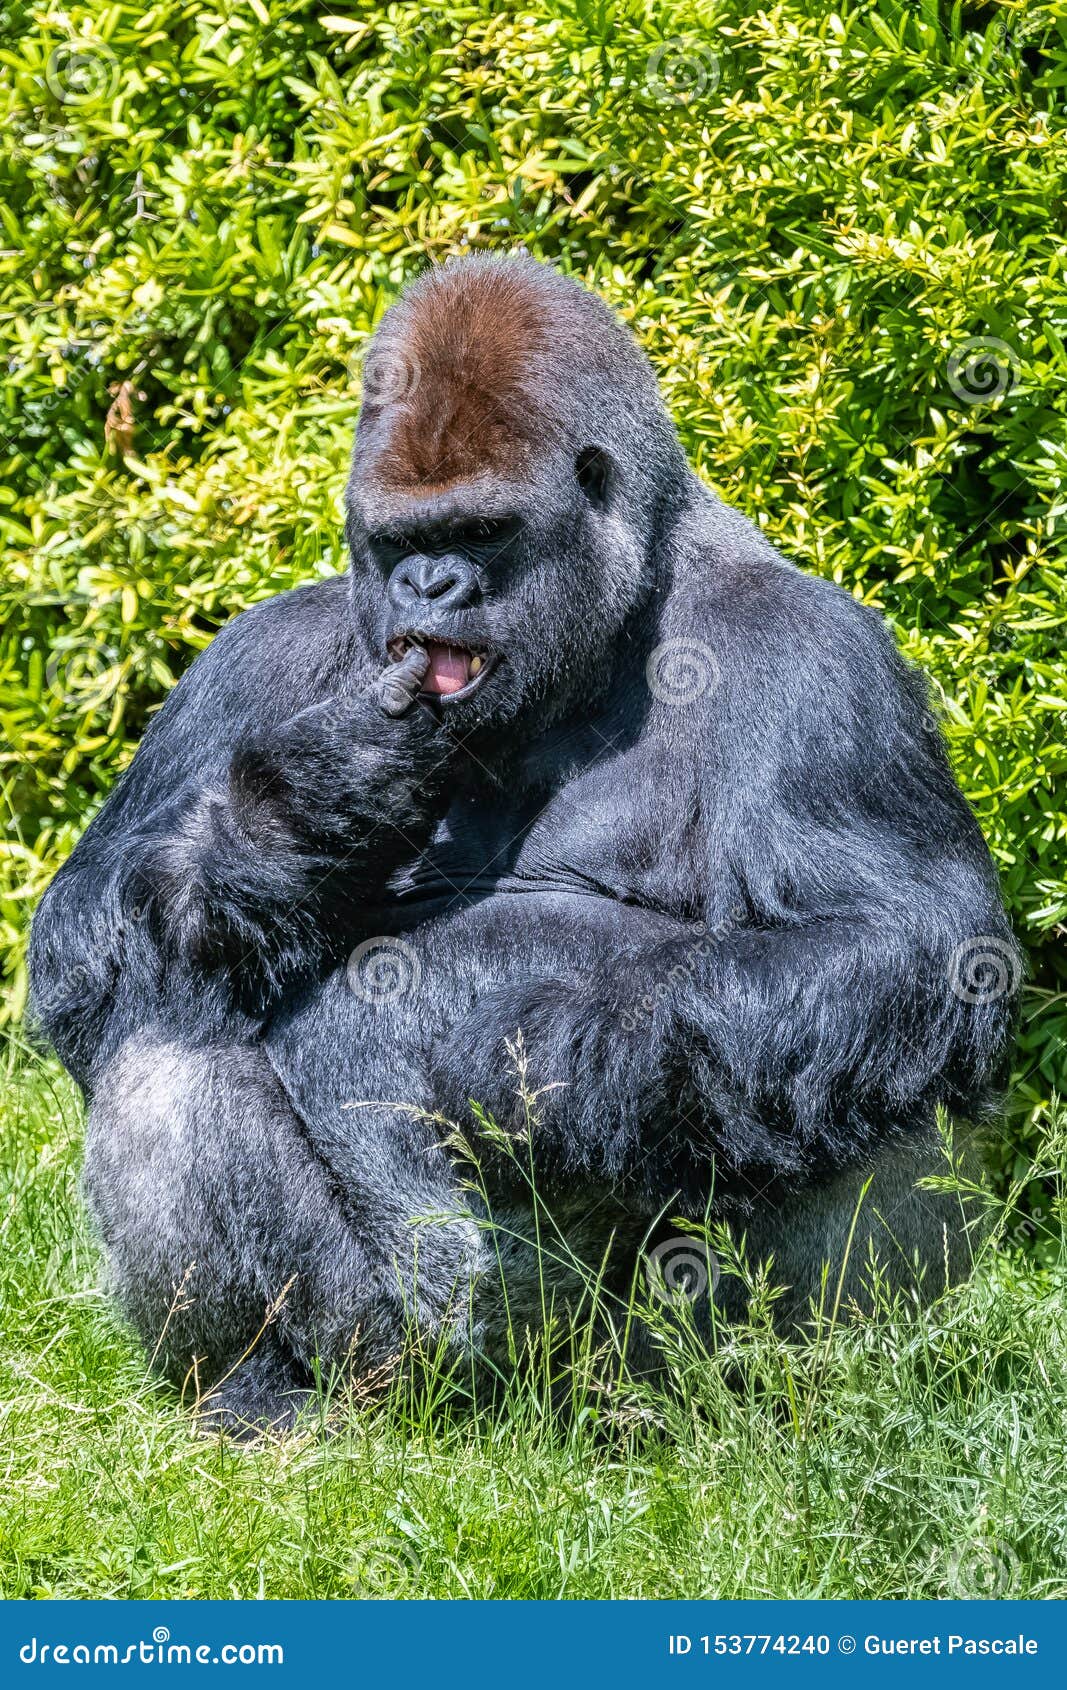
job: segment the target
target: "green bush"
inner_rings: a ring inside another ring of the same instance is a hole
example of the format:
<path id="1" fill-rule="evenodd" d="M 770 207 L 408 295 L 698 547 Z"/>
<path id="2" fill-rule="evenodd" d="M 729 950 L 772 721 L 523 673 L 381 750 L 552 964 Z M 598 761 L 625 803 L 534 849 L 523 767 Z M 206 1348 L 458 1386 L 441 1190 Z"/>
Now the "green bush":
<path id="1" fill-rule="evenodd" d="M 11 967 L 9 1015 L 24 1005 L 23 945 L 31 904 L 104 795 L 170 685 L 221 623 L 256 599 L 343 567 L 340 503 L 365 339 L 398 286 L 427 262 L 467 247 L 524 244 L 586 279 L 628 317 L 654 359 L 689 451 L 705 477 L 799 560 L 885 610 L 907 654 L 930 672 L 958 773 L 990 840 L 1033 969 L 1022 1034 L 1015 1147 L 1061 1077 L 1067 1018 L 1065 819 L 1067 625 L 1061 480 L 1067 460 L 1067 239 L 1064 234 L 1067 4 L 772 5 L 535 0 L 515 9 L 462 3 L 361 6 L 332 17 L 302 0 L 94 1 L 65 10 L 0 0 L 0 399 L 3 784 L 14 825 L 0 861 L 0 936 Z"/>

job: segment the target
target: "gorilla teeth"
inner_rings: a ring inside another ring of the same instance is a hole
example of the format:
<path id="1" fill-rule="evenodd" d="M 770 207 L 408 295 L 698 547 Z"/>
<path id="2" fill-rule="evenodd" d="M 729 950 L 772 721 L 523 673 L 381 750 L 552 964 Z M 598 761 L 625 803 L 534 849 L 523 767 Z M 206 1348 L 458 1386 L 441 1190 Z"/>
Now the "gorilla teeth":
<path id="1" fill-rule="evenodd" d="M 461 657 L 466 665 L 465 684 L 473 680 L 489 665 L 489 654 L 485 649 L 479 651 L 447 639 L 434 636 L 420 630 L 411 630 L 397 635 L 387 643 L 386 654 L 390 663 L 399 664 L 411 650 L 427 651 L 433 662 L 435 650 L 454 657 Z"/>

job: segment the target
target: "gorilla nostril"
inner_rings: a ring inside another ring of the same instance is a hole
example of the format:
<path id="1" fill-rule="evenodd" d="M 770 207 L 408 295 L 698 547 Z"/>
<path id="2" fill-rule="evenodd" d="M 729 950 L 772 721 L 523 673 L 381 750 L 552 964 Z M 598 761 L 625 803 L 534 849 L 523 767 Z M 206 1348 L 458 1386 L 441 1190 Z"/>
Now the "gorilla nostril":
<path id="1" fill-rule="evenodd" d="M 421 596 L 432 599 L 437 598 L 452 590 L 460 584 L 460 578 L 457 573 L 447 572 L 441 572 L 432 576 L 421 585 Z"/>

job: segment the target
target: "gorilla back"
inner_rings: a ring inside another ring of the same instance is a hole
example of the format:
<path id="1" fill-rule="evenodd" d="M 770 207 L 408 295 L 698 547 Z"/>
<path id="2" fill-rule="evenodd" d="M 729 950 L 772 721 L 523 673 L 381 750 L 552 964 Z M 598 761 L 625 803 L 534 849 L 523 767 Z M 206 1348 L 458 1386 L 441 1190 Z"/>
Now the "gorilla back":
<path id="1" fill-rule="evenodd" d="M 91 1100 L 85 1181 L 125 1310 L 174 1376 L 195 1375 L 224 1417 L 256 1421 L 291 1416 L 318 1363 L 384 1370 L 413 1342 L 452 1357 L 506 1354 L 506 1326 L 542 1320 L 545 1276 L 557 1307 L 578 1294 L 578 1262 L 600 1263 L 612 1240 L 608 1284 L 624 1298 L 640 1256 L 670 1216 L 736 1218 L 789 1287 L 788 1319 L 801 1318 L 828 1262 L 839 1268 L 862 1182 L 873 1177 L 849 1261 L 880 1255 L 894 1280 L 932 1290 L 965 1262 L 965 1241 L 955 1205 L 914 1183 L 934 1163 L 936 1106 L 978 1123 L 996 1106 L 1020 970 L 983 840 L 950 772 L 920 677 L 905 667 L 879 618 L 837 587 L 799 572 L 690 472 L 638 345 L 594 295 L 522 256 L 466 259 L 429 271 L 386 315 L 369 352 L 347 504 L 350 574 L 261 604 L 226 626 L 169 697 L 116 789 L 45 896 L 33 927 L 32 978 L 38 1019 Z M 528 1246 L 531 1175 L 568 1247 L 538 1264 Z M 716 1294 L 728 1312 L 741 1305 L 740 1284 L 722 1280 Z M 468 1150 L 479 1160 L 486 1196 L 471 1195 Z M 521 1145 L 516 1156 L 484 1125 L 487 1114 Z M 972 972 L 993 965 L 1003 991 Z"/>

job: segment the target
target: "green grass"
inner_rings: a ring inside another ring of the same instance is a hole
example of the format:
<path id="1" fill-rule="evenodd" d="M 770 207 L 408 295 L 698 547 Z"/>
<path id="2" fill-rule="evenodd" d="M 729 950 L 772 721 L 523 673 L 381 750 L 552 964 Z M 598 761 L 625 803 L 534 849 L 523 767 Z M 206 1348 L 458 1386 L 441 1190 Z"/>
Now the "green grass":
<path id="1" fill-rule="evenodd" d="M 0 1495 L 0 1595 L 78 1597 L 430 1596 L 447 1598 L 1067 1596 L 1067 1526 L 1061 1497 L 1067 1438 L 1067 1321 L 1058 1224 L 1037 1240 L 1009 1203 L 995 1205 L 993 1231 L 972 1281 L 923 1316 L 902 1309 L 805 1345 L 782 1345 L 758 1318 L 712 1358 L 678 1347 L 670 1392 L 635 1391 L 560 1425 L 528 1382 L 497 1412 L 451 1422 L 395 1405 L 348 1415 L 333 1438 L 310 1434 L 244 1448 L 200 1435 L 170 1393 L 147 1378 L 143 1361 L 100 1293 L 101 1265 L 78 1204 L 81 1109 L 66 1079 L 12 1042 L 0 1088 Z M 1058 1192 L 1066 1134 L 1052 1120 L 1041 1153 L 1043 1174 Z"/>

